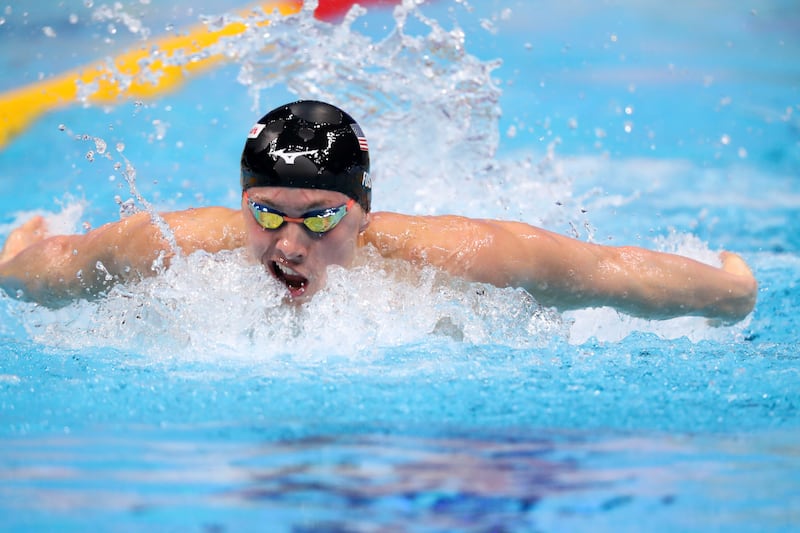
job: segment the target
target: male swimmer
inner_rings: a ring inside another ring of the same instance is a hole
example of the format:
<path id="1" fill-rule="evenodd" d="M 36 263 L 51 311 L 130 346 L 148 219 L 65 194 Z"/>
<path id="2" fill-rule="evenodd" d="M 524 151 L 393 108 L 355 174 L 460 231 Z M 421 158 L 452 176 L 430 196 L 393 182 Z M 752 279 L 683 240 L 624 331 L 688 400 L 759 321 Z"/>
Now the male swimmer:
<path id="1" fill-rule="evenodd" d="M 327 103 L 304 100 L 281 106 L 262 117 L 248 133 L 241 159 L 241 209 L 206 207 L 162 214 L 182 254 L 203 250 L 211 253 L 246 247 L 250 257 L 286 287 L 288 300 L 302 303 L 324 287 L 328 265 L 350 266 L 361 249 L 371 245 L 384 257 L 405 260 L 417 265 L 430 265 L 468 280 L 524 288 L 542 304 L 564 310 L 586 307 L 611 306 L 631 315 L 661 319 L 691 314 L 735 323 L 748 315 L 755 305 L 757 284 L 747 264 L 735 253 L 721 252 L 721 269 L 680 256 L 627 246 L 613 247 L 584 242 L 519 222 L 471 219 L 459 216 L 417 216 L 372 211 L 368 144 L 361 129 L 349 114 Z M 73 299 L 99 296 L 114 283 L 121 283 L 157 273 L 156 264 L 168 264 L 175 252 L 148 213 L 141 212 L 83 234 L 48 236 L 45 221 L 38 216 L 11 232 L 0 255 L 0 286 L 10 295 L 56 307 Z"/>

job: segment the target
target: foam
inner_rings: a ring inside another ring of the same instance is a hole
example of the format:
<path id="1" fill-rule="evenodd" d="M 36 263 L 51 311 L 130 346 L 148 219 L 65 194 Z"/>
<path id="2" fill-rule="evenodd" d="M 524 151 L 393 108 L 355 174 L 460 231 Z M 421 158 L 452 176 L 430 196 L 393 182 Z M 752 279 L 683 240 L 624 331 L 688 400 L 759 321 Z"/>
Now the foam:
<path id="1" fill-rule="evenodd" d="M 374 209 L 425 214 L 457 213 L 471 216 L 520 220 L 592 241 L 609 230 L 596 227 L 598 217 L 611 210 L 636 204 L 643 196 L 663 193 L 667 183 L 685 172 L 704 173 L 687 162 L 644 159 L 611 162 L 606 156 L 571 158 L 559 157 L 557 138 L 541 153 L 528 150 L 498 155 L 501 88 L 492 77 L 499 61 L 479 59 L 466 51 L 464 30 L 426 17 L 412 1 L 394 11 L 394 26 L 377 38 L 356 31 L 363 10 L 353 9 L 343 25 L 332 27 L 313 18 L 308 7 L 299 15 L 274 19 L 268 31 L 250 31 L 217 45 L 239 67 L 239 81 L 250 89 L 255 116 L 260 112 L 262 95 L 276 87 L 341 105 L 357 118 L 369 136 L 376 186 Z M 385 265 L 369 255 L 352 270 L 331 269 L 328 288 L 302 307 L 284 306 L 282 289 L 261 268 L 248 265 L 239 251 L 215 256 L 200 254 L 178 259 L 164 274 L 114 289 L 98 301 L 82 301 L 57 311 L 21 304 L 15 309 L 33 339 L 45 344 L 75 348 L 106 346 L 150 355 L 156 359 L 170 357 L 202 359 L 223 357 L 252 363 L 284 357 L 312 361 L 329 356 L 362 361 L 387 348 L 439 342 L 528 348 L 564 341 L 579 345 L 591 340 L 616 341 L 636 332 L 651 332 L 668 339 L 686 335 L 693 340 L 731 338 L 744 327 L 714 328 L 698 317 L 655 322 L 627 317 L 605 308 L 559 314 L 539 306 L 525 291 L 497 288 L 450 279 L 430 268 L 412 272 L 407 265 Z M 90 164 L 111 164 L 127 183 L 133 199 L 117 204 L 156 212 L 136 187 L 138 161 L 127 161 L 121 151 L 106 151 L 107 142 L 94 134 L 77 135 L 103 157 Z M 661 237 L 641 239 L 640 245 L 676 252 L 713 263 L 717 254 L 694 236 L 660 232 Z M 52 232 L 73 232 L 87 205 L 70 199 L 52 221 Z"/>

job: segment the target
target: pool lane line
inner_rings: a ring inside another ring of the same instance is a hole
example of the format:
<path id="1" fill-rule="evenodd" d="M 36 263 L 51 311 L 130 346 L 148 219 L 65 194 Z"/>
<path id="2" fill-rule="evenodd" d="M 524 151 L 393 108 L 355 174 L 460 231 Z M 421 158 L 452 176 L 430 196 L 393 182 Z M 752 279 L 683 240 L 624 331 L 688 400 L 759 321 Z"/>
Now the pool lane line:
<path id="1" fill-rule="evenodd" d="M 204 24 L 196 25 L 179 34 L 155 39 L 142 44 L 139 48 L 127 51 L 112 59 L 99 61 L 50 78 L 8 91 L 0 95 L 0 149 L 46 112 L 79 102 L 95 104 L 115 104 L 124 99 L 145 99 L 154 97 L 176 88 L 187 76 L 206 71 L 224 60 L 223 54 L 211 54 L 203 56 L 202 52 L 222 39 L 243 33 L 248 27 L 243 21 L 232 21 L 218 30 L 211 30 Z M 242 19 L 259 7 L 266 13 L 277 13 L 284 17 L 299 12 L 302 6 L 302 0 L 285 0 L 260 3 L 242 12 Z M 178 54 L 193 58 L 181 65 L 168 64 Z M 262 21 L 259 25 L 266 25 L 269 21 Z"/>

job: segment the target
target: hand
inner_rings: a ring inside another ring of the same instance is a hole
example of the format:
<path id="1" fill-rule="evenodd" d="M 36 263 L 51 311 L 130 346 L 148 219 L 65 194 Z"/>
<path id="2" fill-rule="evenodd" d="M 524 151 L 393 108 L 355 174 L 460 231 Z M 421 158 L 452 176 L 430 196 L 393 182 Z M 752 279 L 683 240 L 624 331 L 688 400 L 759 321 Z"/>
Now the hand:
<path id="1" fill-rule="evenodd" d="M 30 246 L 47 238 L 48 234 L 45 219 L 41 216 L 37 215 L 12 231 L 8 237 L 0 254 L 0 264 L 6 263 Z"/>
<path id="2" fill-rule="evenodd" d="M 722 269 L 730 273 L 747 277 L 755 281 L 752 272 L 743 259 L 738 255 L 734 253 L 726 251 L 722 251 L 719 255 L 722 262 Z"/>
<path id="3" fill-rule="evenodd" d="M 719 254 L 722 264 L 721 269 L 735 277 L 735 282 L 739 289 L 740 296 L 736 301 L 732 310 L 738 317 L 731 319 L 721 319 L 709 320 L 709 324 L 713 326 L 719 326 L 730 325 L 743 318 L 752 311 L 756 303 L 757 291 L 757 282 L 754 277 L 751 270 L 743 259 L 738 255 L 731 252 L 724 251 Z"/>

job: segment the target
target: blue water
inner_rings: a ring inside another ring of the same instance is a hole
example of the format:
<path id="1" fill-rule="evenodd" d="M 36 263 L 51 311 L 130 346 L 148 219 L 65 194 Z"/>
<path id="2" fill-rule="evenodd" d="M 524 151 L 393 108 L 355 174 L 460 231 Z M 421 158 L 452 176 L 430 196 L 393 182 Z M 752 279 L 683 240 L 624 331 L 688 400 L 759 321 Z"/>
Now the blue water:
<path id="1" fill-rule="evenodd" d="M 398 35 L 391 9 L 372 10 L 342 29 L 315 22 L 306 14 L 274 24 L 267 37 L 271 52 L 249 52 L 254 41 L 240 39 L 232 62 L 156 100 L 104 108 L 76 105 L 48 113 L 0 152 L 0 237 L 32 213 L 47 213 L 53 227 L 77 232 L 119 218 L 119 203 L 136 197 L 117 164 L 131 163 L 137 192 L 158 209 L 238 204 L 238 157 L 244 133 L 261 112 L 296 96 L 321 96 L 354 111 L 369 136 L 376 179 L 375 209 L 520 219 L 586 240 L 669 250 L 712 262 L 718 249 L 734 249 L 750 263 L 760 284 L 757 308 L 742 324 L 717 328 L 696 317 L 651 323 L 601 309 L 560 314 L 540 308 L 523 293 L 448 280 L 431 271 L 380 270 L 370 260 L 350 271 L 332 271 L 330 287 L 302 310 L 283 310 L 269 281 L 231 256 L 185 258 L 163 275 L 57 311 L 0 297 L 0 524 L 4 530 L 311 531 L 792 531 L 800 528 L 800 379 L 798 365 L 800 230 L 800 12 L 793 2 L 767 1 L 743 8 L 716 1 L 678 8 L 654 2 L 487 2 L 476 5 L 442 1 L 412 11 Z M 0 27 L 3 90 L 82 65 L 232 8 L 209 1 L 159 6 L 130 1 L 105 16 L 104 6 L 69 1 L 47 9 L 9 2 Z"/>

